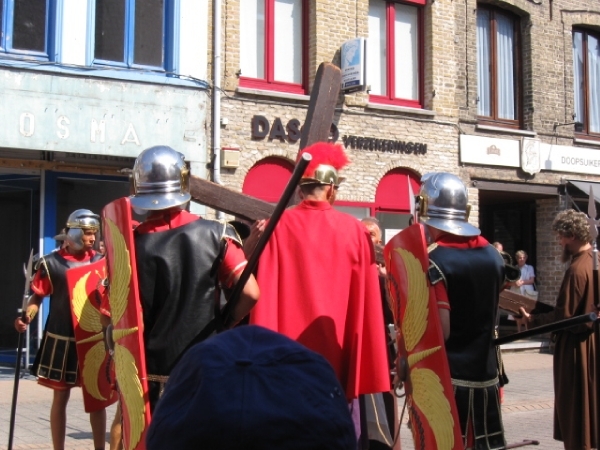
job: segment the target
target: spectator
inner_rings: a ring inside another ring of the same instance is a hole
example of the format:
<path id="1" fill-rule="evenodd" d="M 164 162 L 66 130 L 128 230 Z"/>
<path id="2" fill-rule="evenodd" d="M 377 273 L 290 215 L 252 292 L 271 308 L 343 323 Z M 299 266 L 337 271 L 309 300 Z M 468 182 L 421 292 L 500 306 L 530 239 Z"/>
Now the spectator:
<path id="1" fill-rule="evenodd" d="M 515 253 L 515 258 L 521 274 L 520 279 L 513 283 L 511 289 L 523 295 L 529 295 L 537 298 L 535 287 L 535 273 L 533 267 L 527 264 L 526 263 L 528 256 L 524 250 L 520 250 Z"/>

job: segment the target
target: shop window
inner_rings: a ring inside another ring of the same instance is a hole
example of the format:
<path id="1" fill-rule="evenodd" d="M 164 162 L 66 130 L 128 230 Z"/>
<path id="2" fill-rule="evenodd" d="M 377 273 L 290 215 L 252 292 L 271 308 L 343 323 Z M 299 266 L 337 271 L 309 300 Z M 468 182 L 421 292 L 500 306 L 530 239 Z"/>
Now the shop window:
<path id="1" fill-rule="evenodd" d="M 165 19 L 167 7 L 172 2 L 169 0 L 95 0 L 95 21 L 94 64 L 128 67 L 145 67 L 161 70 L 165 70 L 165 55 L 167 36 L 166 23 Z"/>
<path id="2" fill-rule="evenodd" d="M 50 13 L 53 8 L 52 0 L 0 0 L 0 51 L 6 54 L 20 55 L 47 59 L 49 52 L 48 48 L 49 38 Z"/>
<path id="3" fill-rule="evenodd" d="M 404 2 L 400 2 L 385 0 L 370 0 L 368 18 L 369 38 L 367 42 L 367 51 L 368 83 L 370 87 L 370 101 L 375 103 L 394 104 L 418 108 L 422 107 L 423 76 L 423 8 L 425 0 L 411 0 Z"/>
<path id="4" fill-rule="evenodd" d="M 574 94 L 575 115 L 574 120 L 583 123 L 583 134 L 600 134 L 600 33 L 596 32 L 594 33 L 584 30 L 575 30 L 573 33 L 573 62 Z"/>
<path id="5" fill-rule="evenodd" d="M 240 0 L 240 86 L 254 88 L 304 94 L 306 90 L 306 34 L 307 0 Z"/>
<path id="6" fill-rule="evenodd" d="M 520 47 L 519 18 L 500 9 L 484 7 L 478 4 L 477 17 L 477 37 L 478 113 L 480 122 L 490 122 L 495 125 L 518 128 L 520 123 L 520 108 L 519 94 L 521 90 L 520 81 Z"/>

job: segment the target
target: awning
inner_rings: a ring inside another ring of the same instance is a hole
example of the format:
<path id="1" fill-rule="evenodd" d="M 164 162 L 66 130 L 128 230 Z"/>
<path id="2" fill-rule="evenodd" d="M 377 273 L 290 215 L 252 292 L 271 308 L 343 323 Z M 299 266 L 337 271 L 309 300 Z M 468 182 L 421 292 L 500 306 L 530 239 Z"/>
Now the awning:
<path id="1" fill-rule="evenodd" d="M 596 202 L 600 203 L 600 183 L 596 182 L 585 181 L 575 180 L 567 180 L 567 194 L 573 198 L 573 200 L 577 200 L 581 199 L 581 194 L 585 194 L 585 199 L 586 201 L 590 193 L 590 188 L 592 189 L 592 193 L 594 198 Z"/>

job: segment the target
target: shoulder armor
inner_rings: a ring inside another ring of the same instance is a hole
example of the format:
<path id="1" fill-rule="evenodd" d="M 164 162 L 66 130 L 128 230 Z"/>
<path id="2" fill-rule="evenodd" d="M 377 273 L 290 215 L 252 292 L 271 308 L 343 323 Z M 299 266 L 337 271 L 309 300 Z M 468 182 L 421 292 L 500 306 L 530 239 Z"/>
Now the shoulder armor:
<path id="1" fill-rule="evenodd" d="M 241 238 L 236 230 L 233 225 L 225 221 L 217 221 L 222 225 L 221 238 L 222 239 L 228 238 L 236 242 L 241 246 L 244 246 Z"/>
<path id="2" fill-rule="evenodd" d="M 446 280 L 443 273 L 439 267 L 432 261 L 430 259 L 430 264 L 428 270 L 428 274 L 431 284 L 434 285 L 443 280 L 446 284 Z"/>
<path id="3" fill-rule="evenodd" d="M 35 256 L 34 257 L 34 263 L 33 268 L 34 266 L 34 271 L 38 271 L 39 269 L 43 267 L 47 270 L 47 265 L 46 258 L 50 257 L 56 250 L 50 253 L 43 256 L 39 256 L 39 254 Z"/>

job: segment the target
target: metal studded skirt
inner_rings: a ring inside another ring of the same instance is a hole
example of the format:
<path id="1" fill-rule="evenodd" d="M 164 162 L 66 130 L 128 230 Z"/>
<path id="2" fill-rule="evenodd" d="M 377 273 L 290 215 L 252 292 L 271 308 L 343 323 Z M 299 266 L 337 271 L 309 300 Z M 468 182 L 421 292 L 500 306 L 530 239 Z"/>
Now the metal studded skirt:
<path id="1" fill-rule="evenodd" d="M 78 380 L 78 361 L 76 349 L 75 339 L 61 336 L 52 333 L 46 332 L 40 349 L 37 355 L 33 366 L 31 370 L 32 374 L 38 377 L 68 384 L 76 384 Z"/>

